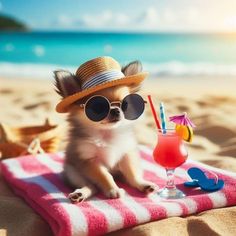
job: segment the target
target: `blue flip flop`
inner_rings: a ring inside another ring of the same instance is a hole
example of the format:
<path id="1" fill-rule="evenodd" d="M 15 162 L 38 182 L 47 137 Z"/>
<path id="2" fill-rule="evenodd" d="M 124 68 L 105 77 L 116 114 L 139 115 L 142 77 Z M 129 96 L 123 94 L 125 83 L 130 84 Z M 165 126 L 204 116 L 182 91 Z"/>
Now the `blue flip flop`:
<path id="1" fill-rule="evenodd" d="M 194 179 L 193 180 L 193 181 L 186 182 L 185 181 L 184 186 L 189 187 L 199 187 L 199 181 Z M 216 179 L 208 179 L 210 185 L 214 185 L 216 181 L 214 180 Z"/>
<path id="2" fill-rule="evenodd" d="M 209 192 L 217 191 L 218 190 L 222 189 L 224 185 L 224 181 L 216 178 L 217 179 L 208 178 L 202 170 L 198 168 L 194 167 L 192 168 L 191 168 L 187 171 L 189 175 L 193 180 L 192 182 L 186 182 L 185 181 L 184 186 L 189 187 L 199 187 L 203 190 Z"/>

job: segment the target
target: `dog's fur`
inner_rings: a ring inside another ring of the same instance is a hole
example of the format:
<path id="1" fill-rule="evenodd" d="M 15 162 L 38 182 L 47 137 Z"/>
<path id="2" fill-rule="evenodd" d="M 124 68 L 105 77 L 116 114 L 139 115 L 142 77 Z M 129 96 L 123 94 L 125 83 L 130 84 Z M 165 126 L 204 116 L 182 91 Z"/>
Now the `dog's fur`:
<path id="1" fill-rule="evenodd" d="M 83 99 L 70 106 L 68 117 L 68 121 L 70 126 L 70 131 L 68 139 L 68 144 L 66 150 L 66 157 L 64 167 L 64 175 L 69 184 L 75 187 L 75 191 L 69 194 L 69 198 L 73 201 L 78 202 L 85 200 L 93 195 L 100 189 L 108 198 L 116 198 L 120 197 L 124 194 L 124 190 L 118 187 L 113 178 L 116 174 L 121 174 L 130 185 L 144 192 L 152 192 L 155 188 L 154 184 L 143 180 L 142 173 L 142 169 L 139 162 L 139 155 L 137 151 L 137 145 L 133 130 L 134 121 L 126 120 L 119 106 L 112 105 L 112 109 L 118 109 L 120 113 L 119 118 L 114 116 L 110 113 L 107 118 L 99 122 L 94 122 L 88 119 L 83 109 L 78 105 L 84 103 L 90 97 L 96 95 L 101 95 L 106 97 L 110 101 L 121 101 L 127 95 L 138 91 L 141 86 L 117 86 L 94 93 L 90 96 Z M 80 85 L 75 81 L 75 76 L 65 71 L 55 71 L 55 77 L 57 92 L 63 97 L 73 94 L 76 91 L 80 91 Z M 141 72 L 142 67 L 140 62 L 136 61 L 124 67 L 122 71 L 126 76 L 135 74 Z"/>

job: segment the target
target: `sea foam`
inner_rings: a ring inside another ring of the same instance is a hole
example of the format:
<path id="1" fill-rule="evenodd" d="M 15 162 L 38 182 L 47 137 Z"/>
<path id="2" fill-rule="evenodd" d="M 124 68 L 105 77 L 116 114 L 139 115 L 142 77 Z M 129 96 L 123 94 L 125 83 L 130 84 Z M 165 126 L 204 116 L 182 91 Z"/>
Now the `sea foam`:
<path id="1" fill-rule="evenodd" d="M 62 69 L 64 70 L 68 70 L 74 73 L 76 69 L 76 67 L 64 66 L 49 64 L 42 64 L 22 63 L 23 64 L 16 63 L 0 62 L 0 76 L 3 77 L 23 78 L 48 79 L 52 78 L 53 76 L 53 71 Z"/>
<path id="2" fill-rule="evenodd" d="M 229 65 L 208 63 L 184 63 L 176 61 L 172 61 L 167 63 L 161 63 L 153 64 L 144 62 L 143 65 L 144 70 L 150 72 L 151 77 L 162 76 L 170 77 L 181 76 L 236 76 L 236 64 Z M 73 66 L 63 65 L 43 64 L 23 63 L 22 64 L 18 63 L 0 62 L 0 77 L 8 77 L 45 79 L 49 79 L 53 77 L 53 71 L 61 69 L 71 71 L 69 72 L 75 73 L 77 67 Z"/>

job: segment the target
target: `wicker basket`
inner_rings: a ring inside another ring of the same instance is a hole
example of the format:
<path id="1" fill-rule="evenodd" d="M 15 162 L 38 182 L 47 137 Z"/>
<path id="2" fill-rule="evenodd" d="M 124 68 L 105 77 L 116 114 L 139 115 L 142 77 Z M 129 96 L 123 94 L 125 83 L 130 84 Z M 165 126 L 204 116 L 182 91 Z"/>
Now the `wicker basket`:
<path id="1" fill-rule="evenodd" d="M 59 144 L 61 139 L 60 136 L 60 129 L 58 125 L 51 125 L 47 119 L 44 125 L 40 126 L 15 127 L 11 127 L 5 124 L 0 124 L 0 155 L 2 160 L 7 158 L 20 156 L 30 154 L 34 154 L 47 152 L 50 153 L 58 151 Z"/>

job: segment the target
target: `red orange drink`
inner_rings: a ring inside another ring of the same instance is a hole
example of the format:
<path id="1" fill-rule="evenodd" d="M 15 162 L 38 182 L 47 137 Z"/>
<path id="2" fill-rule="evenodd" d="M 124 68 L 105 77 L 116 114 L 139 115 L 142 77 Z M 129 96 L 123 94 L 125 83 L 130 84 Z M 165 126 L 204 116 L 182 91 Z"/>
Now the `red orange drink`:
<path id="1" fill-rule="evenodd" d="M 166 119 L 164 105 L 161 101 L 160 106 L 160 110 L 161 126 L 158 119 L 156 111 L 152 102 L 151 95 L 148 95 L 148 98 L 153 116 L 155 120 L 158 131 L 158 142 L 153 152 L 153 156 L 155 161 L 160 165 L 165 168 L 167 176 L 166 186 L 158 192 L 158 196 L 168 199 L 177 199 L 185 197 L 185 194 L 180 190 L 176 188 L 174 181 L 174 174 L 175 168 L 183 164 L 186 160 L 188 156 L 188 153 L 183 143 L 183 139 L 184 140 L 191 143 L 193 133 L 191 128 L 195 126 L 194 125 L 187 116 L 187 112 L 181 115 L 170 117 L 170 121 L 175 122 L 176 126 L 175 130 L 170 130 L 166 129 Z"/>
<path id="2" fill-rule="evenodd" d="M 165 130 L 166 133 L 160 132 L 158 132 L 158 142 L 155 148 L 153 153 L 154 159 L 157 163 L 166 169 L 167 179 L 166 186 L 158 192 L 158 195 L 163 198 L 170 199 L 177 199 L 185 197 L 185 195 L 181 190 L 177 189 L 174 183 L 174 172 L 176 167 L 178 167 L 183 164 L 186 160 L 188 156 L 188 154 L 182 140 L 182 137 L 173 130 Z"/>
<path id="3" fill-rule="evenodd" d="M 172 169 L 177 167 L 181 165 L 186 161 L 188 154 L 186 149 L 182 141 L 182 139 L 178 134 L 173 131 L 174 132 L 168 132 L 165 134 L 159 133 L 158 136 L 158 142 L 154 150 L 154 159 L 158 164 L 167 169 Z"/>

